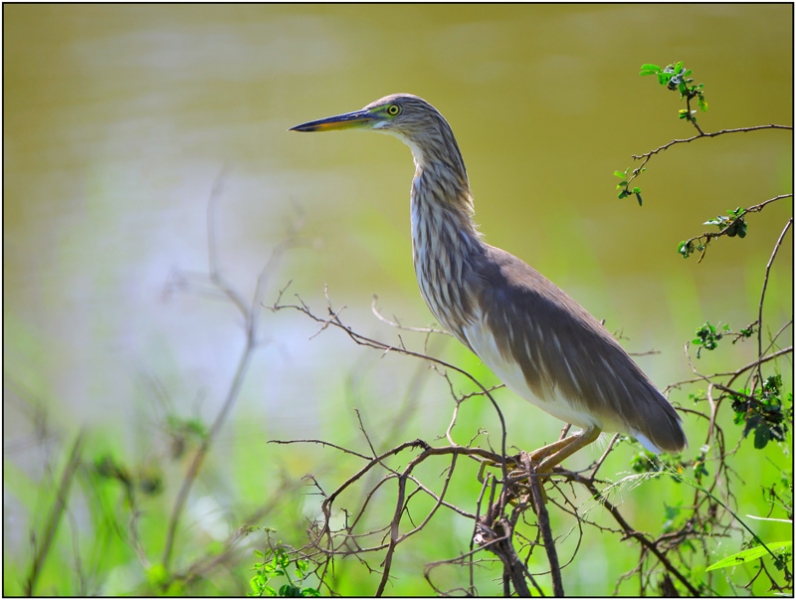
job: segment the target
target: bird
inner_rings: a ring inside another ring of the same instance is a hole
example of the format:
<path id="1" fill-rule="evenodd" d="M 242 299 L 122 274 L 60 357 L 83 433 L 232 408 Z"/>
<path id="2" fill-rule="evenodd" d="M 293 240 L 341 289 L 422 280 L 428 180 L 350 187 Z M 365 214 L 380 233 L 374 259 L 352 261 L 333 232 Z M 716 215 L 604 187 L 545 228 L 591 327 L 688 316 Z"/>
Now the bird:
<path id="1" fill-rule="evenodd" d="M 538 474 L 549 473 L 565 459 L 596 440 L 602 432 L 617 432 L 633 437 L 653 454 L 681 452 L 687 443 L 680 416 L 602 323 L 547 278 L 514 255 L 486 243 L 474 220 L 474 202 L 465 165 L 450 124 L 434 106 L 418 96 L 403 93 L 388 95 L 358 110 L 293 126 L 289 131 L 312 132 L 353 129 L 391 134 L 409 146 L 416 166 L 410 196 L 413 265 L 422 297 L 435 318 L 519 396 L 566 423 L 579 427 L 581 431 L 530 453 Z"/>

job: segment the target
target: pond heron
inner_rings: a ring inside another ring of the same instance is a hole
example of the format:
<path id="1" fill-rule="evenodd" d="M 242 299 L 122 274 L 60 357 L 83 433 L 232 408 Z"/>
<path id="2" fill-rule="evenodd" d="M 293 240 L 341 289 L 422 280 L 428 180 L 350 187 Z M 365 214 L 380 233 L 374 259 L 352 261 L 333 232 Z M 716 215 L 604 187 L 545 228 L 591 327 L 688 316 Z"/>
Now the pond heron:
<path id="1" fill-rule="evenodd" d="M 632 436 L 651 452 L 678 452 L 687 445 L 678 413 L 601 323 L 554 284 L 517 257 L 483 242 L 474 222 L 474 209 L 466 169 L 451 127 L 439 111 L 423 99 L 406 93 L 384 97 L 359 110 L 295 126 L 291 130 L 304 132 L 361 129 L 393 134 L 410 147 L 416 168 L 411 190 L 411 218 L 414 267 L 422 296 L 437 320 L 484 362 L 514 392 L 562 421 L 580 427 L 582 431 L 532 452 L 539 473 L 547 473 L 566 458 L 597 439 L 601 431 L 619 432 Z"/>

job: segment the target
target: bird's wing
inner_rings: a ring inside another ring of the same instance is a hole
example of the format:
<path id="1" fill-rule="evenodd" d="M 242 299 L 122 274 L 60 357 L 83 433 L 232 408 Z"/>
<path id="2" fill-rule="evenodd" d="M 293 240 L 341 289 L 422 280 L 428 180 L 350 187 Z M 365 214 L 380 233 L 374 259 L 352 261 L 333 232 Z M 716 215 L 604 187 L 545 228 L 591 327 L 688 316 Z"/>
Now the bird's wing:
<path id="1" fill-rule="evenodd" d="M 685 444 L 685 437 L 676 411 L 611 335 L 596 319 L 555 285 L 515 256 L 485 244 L 486 253 L 474 259 L 469 281 L 479 308 L 480 327 L 489 332 L 503 360 L 519 366 L 529 392 L 539 398 L 563 398 L 571 410 L 591 415 L 607 430 L 625 432 L 651 444 L 658 451 L 679 451 Z M 470 338 L 469 345 L 487 363 L 487 359 L 475 345 L 478 341 Z"/>

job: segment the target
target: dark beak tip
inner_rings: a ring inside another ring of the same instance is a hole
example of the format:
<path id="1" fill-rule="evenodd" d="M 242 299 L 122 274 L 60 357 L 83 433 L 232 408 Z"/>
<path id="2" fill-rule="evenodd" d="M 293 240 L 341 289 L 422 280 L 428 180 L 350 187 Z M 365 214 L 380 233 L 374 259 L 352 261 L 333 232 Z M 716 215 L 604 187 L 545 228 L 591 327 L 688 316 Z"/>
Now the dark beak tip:
<path id="1" fill-rule="evenodd" d="M 318 126 L 313 122 L 308 123 L 300 124 L 287 129 L 289 131 L 306 132 L 313 132 L 318 131 Z"/>

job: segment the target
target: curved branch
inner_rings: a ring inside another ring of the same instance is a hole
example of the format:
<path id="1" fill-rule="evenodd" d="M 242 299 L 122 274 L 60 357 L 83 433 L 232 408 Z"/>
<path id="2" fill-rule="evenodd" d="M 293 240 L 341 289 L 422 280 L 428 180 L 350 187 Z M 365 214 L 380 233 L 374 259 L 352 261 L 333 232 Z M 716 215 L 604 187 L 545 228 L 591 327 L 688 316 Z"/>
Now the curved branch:
<path id="1" fill-rule="evenodd" d="M 771 123 L 771 124 L 729 129 L 725 129 L 714 132 L 705 133 L 697 126 L 700 133 L 689 138 L 675 139 L 655 149 L 643 154 L 637 155 L 631 155 L 633 160 L 642 160 L 641 165 L 633 170 L 632 176 L 623 182 L 624 187 L 624 191 L 630 195 L 630 183 L 638 177 L 652 157 L 665 150 L 675 145 L 687 143 L 700 139 L 711 138 L 726 134 L 737 133 L 743 133 L 761 130 L 767 130 L 771 129 L 780 130 L 793 130 L 793 126 L 781 125 Z"/>
<path id="2" fill-rule="evenodd" d="M 765 269 L 765 273 L 760 300 L 758 314 L 758 356 L 762 356 L 763 306 L 771 268 L 785 236 L 793 223 L 793 217 L 791 217 L 786 224 L 777 241 L 772 252 Z M 763 381 L 762 372 L 758 363 L 758 378 L 761 385 Z"/>
<path id="3" fill-rule="evenodd" d="M 675 139 L 649 152 L 639 155 L 631 155 L 634 160 L 646 159 L 642 165 L 647 163 L 652 156 L 661 152 L 676 144 L 689 143 L 698 139 L 715 137 L 726 134 L 735 133 L 742 133 L 760 130 L 772 129 L 793 130 L 793 126 L 771 124 L 739 128 L 725 129 L 714 132 L 702 133 L 689 138 Z"/>

